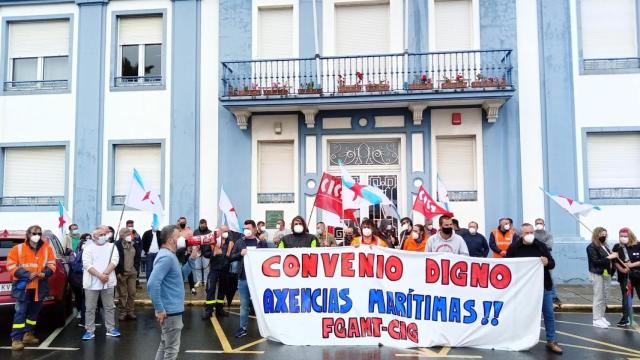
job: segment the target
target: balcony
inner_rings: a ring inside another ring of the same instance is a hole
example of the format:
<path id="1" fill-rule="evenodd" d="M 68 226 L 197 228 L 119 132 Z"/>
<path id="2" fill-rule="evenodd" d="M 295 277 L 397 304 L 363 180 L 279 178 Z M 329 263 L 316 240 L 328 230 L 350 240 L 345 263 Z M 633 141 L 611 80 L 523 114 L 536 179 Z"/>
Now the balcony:
<path id="1" fill-rule="evenodd" d="M 369 106 L 390 106 L 389 103 L 403 103 L 410 104 L 416 101 L 445 101 L 458 100 L 465 104 L 496 100 L 501 104 L 513 95 L 514 89 L 512 78 L 511 49 L 498 50 L 479 50 L 448 52 L 406 53 L 354 56 L 321 56 L 313 58 L 235 61 L 222 62 L 223 73 L 221 102 L 226 107 L 241 117 L 252 111 L 275 111 L 297 107 L 302 112 L 307 105 L 319 108 L 341 104 L 365 103 Z"/>
<path id="2" fill-rule="evenodd" d="M 4 82 L 4 91 L 22 91 L 45 90 L 53 90 L 68 89 L 68 80 L 34 80 L 32 81 L 8 81 Z"/>

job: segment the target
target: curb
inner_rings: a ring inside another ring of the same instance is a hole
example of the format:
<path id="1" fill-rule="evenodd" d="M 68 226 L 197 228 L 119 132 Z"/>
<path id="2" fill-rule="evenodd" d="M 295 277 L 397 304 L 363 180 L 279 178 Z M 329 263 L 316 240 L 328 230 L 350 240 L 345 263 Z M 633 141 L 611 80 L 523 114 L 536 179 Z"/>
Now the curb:
<path id="1" fill-rule="evenodd" d="M 205 304 L 205 300 L 187 300 L 183 302 L 185 306 L 204 306 Z M 133 301 L 137 305 L 152 306 L 151 300 L 147 299 L 138 299 Z M 240 305 L 240 301 L 236 299 L 232 300 L 232 306 L 238 306 Z M 118 300 L 114 301 L 118 303 Z"/>

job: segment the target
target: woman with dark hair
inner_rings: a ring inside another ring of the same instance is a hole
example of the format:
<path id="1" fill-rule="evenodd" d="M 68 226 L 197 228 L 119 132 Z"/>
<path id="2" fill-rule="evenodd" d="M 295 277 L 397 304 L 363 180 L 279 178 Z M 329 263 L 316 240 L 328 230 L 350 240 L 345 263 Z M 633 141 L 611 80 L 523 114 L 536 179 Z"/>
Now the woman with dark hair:
<path id="1" fill-rule="evenodd" d="M 291 225 L 291 229 L 293 233 L 284 236 L 278 246 L 280 248 L 306 248 L 311 247 L 313 248 L 317 246 L 318 241 L 315 235 L 310 234 L 306 222 L 301 216 L 297 216 L 292 219 Z"/>
<path id="2" fill-rule="evenodd" d="M 374 224 L 370 219 L 364 219 L 361 224 L 361 228 L 362 236 L 355 237 L 351 242 L 351 246 L 357 247 L 361 245 L 369 245 L 371 246 L 376 245 L 382 247 L 388 247 L 386 241 L 377 236 L 373 234 Z"/>
<path id="3" fill-rule="evenodd" d="M 403 242 L 403 246 L 402 250 L 421 252 L 425 252 L 427 241 L 429 236 L 426 234 L 424 225 L 419 224 L 414 224 L 412 230 L 412 231 Z"/>
<path id="4" fill-rule="evenodd" d="M 598 227 L 593 231 L 591 242 L 586 249 L 588 257 L 588 265 L 591 278 L 593 285 L 593 326 L 601 328 L 607 328 L 610 324 L 605 317 L 605 312 L 607 304 L 607 296 L 609 292 L 609 287 L 614 268 L 612 261 L 618 257 L 618 253 L 610 251 L 606 244 L 607 236 L 607 230 L 602 227 Z"/>

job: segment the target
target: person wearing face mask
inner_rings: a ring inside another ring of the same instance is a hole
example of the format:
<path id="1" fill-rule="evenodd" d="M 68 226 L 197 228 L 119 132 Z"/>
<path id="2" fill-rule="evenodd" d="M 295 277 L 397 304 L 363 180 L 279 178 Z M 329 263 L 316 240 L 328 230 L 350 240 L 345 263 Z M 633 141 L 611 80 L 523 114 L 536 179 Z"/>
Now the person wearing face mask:
<path id="1" fill-rule="evenodd" d="M 439 225 L 440 229 L 438 233 L 430 237 L 427 242 L 426 248 L 425 252 L 445 252 L 468 256 L 469 254 L 467 246 L 464 240 L 458 235 L 454 231 L 452 218 L 448 216 L 444 215 L 439 217 Z"/>
<path id="2" fill-rule="evenodd" d="M 502 258 L 506 256 L 506 251 L 511 244 L 518 241 L 518 236 L 516 232 L 512 227 L 512 223 L 509 218 L 503 218 L 499 220 L 499 226 L 491 232 L 489 240 L 489 246 L 493 253 L 493 258 Z"/>
<path id="3" fill-rule="evenodd" d="M 187 220 L 185 216 L 180 216 L 176 224 L 183 240 L 188 238 L 193 235 L 191 228 L 187 226 Z M 195 246 L 178 249 L 176 254 L 181 263 L 184 265 L 188 263 L 193 251 L 200 251 Z M 193 296 L 197 295 L 197 291 L 195 287 L 195 282 L 192 270 L 188 275 L 188 280 L 190 291 Z"/>
<path id="4" fill-rule="evenodd" d="M 274 247 L 273 242 L 269 241 L 269 234 L 266 227 L 266 223 L 263 221 L 258 221 L 257 224 L 257 233 L 256 235 L 261 244 L 262 245 L 258 247 L 264 248 L 269 247 Z"/>
<path id="5" fill-rule="evenodd" d="M 274 234 L 273 238 L 274 246 L 277 248 L 282 238 L 286 235 L 291 234 L 291 230 L 285 227 L 285 223 L 283 219 L 278 219 L 276 222 L 276 231 Z"/>
<path id="6" fill-rule="evenodd" d="M 202 245 L 204 246 L 200 246 L 199 255 L 195 259 L 195 268 L 193 269 L 195 284 L 195 289 L 203 285 L 208 281 L 209 275 L 209 258 L 205 257 L 204 254 L 208 246 Z M 212 233 L 208 226 L 206 219 L 200 219 L 198 228 L 193 233 L 194 236 L 205 235 Z M 219 234 L 219 229 L 216 229 L 216 234 Z"/>
<path id="7" fill-rule="evenodd" d="M 159 240 L 160 238 L 160 231 L 155 228 L 155 224 L 154 226 L 153 223 L 151 229 L 145 231 L 142 237 L 142 246 L 145 253 L 145 270 L 147 282 L 152 272 L 154 261 L 160 248 Z"/>
<path id="8" fill-rule="evenodd" d="M 24 243 L 13 246 L 7 256 L 6 269 L 10 274 L 12 281 L 11 297 L 15 299 L 15 312 L 10 336 L 12 340 L 12 350 L 23 350 L 25 345 L 36 345 L 40 341 L 32 335 L 44 300 L 48 295 L 48 284 L 47 279 L 56 272 L 55 253 L 50 244 L 42 239 L 42 228 L 36 224 L 27 229 Z"/>
<path id="9" fill-rule="evenodd" d="M 68 228 L 68 232 L 66 236 L 65 237 L 65 242 L 63 245 L 65 249 L 72 251 L 76 251 L 80 238 L 80 234 L 78 225 L 76 224 L 70 224 Z"/>
<path id="10" fill-rule="evenodd" d="M 393 224 L 393 220 L 390 218 L 380 220 L 380 224 L 379 228 L 380 232 L 380 237 L 387 242 L 388 247 L 393 248 L 397 248 L 399 245 L 399 241 L 397 237 L 397 232 Z"/>
<path id="11" fill-rule="evenodd" d="M 210 269 L 208 276 L 205 305 L 202 315 L 202 319 L 208 319 L 212 316 L 214 308 L 217 317 L 228 316 L 228 313 L 224 311 L 224 285 L 222 281 L 223 274 L 227 272 L 229 267 L 228 254 L 225 250 L 227 239 L 222 237 L 221 229 L 216 229 L 217 240 L 215 245 L 206 245 L 201 246 L 202 250 L 202 256 L 207 259 L 210 259 Z"/>
<path id="12" fill-rule="evenodd" d="M 324 222 L 318 222 L 316 228 L 317 232 L 317 236 L 319 240 L 318 246 L 321 247 L 333 247 L 337 246 L 337 244 L 334 236 L 327 231 L 326 226 Z"/>
<path id="13" fill-rule="evenodd" d="M 524 222 L 521 227 L 521 238 L 509 246 L 506 255 L 507 258 L 518 258 L 535 257 L 539 258 L 544 267 L 544 286 L 542 306 L 546 337 L 546 347 L 548 351 L 558 354 L 562 354 L 564 352 L 557 342 L 555 318 L 552 299 L 553 295 L 552 291 L 553 283 L 550 272 L 555 266 L 555 262 L 547 246 L 535 238 L 533 225 Z"/>
<path id="14" fill-rule="evenodd" d="M 140 259 L 141 255 L 141 249 L 135 246 L 132 232 L 128 227 L 120 230 L 118 239 L 115 244 L 119 257 L 119 261 L 116 267 L 117 287 L 119 298 L 118 308 L 119 312 L 119 320 L 123 321 L 127 319 L 134 320 L 137 318 L 134 312 L 135 306 L 134 302 L 137 288 L 136 285 L 136 276 L 139 270 Z"/>
<path id="15" fill-rule="evenodd" d="M 426 232 L 429 236 L 434 235 L 439 231 L 433 226 L 433 220 L 431 219 L 427 219 L 425 226 L 425 230 Z"/>
<path id="16" fill-rule="evenodd" d="M 287 235 L 283 237 L 279 244 L 278 248 L 301 248 L 318 247 L 318 240 L 316 236 L 312 234 L 310 234 L 306 223 L 304 219 L 300 215 L 293 218 L 290 226 L 292 233 Z"/>
<path id="17" fill-rule="evenodd" d="M 468 225 L 467 231 L 461 235 L 465 242 L 469 251 L 469 255 L 473 257 L 487 257 L 489 253 L 489 246 L 486 239 L 484 235 L 478 232 L 478 223 L 472 220 Z"/>
<path id="18" fill-rule="evenodd" d="M 545 225 L 545 221 L 541 218 L 537 218 L 535 221 L 535 228 L 534 233 L 536 240 L 540 241 L 546 245 L 550 252 L 552 252 L 554 241 L 552 234 L 546 230 Z M 552 289 L 553 295 L 553 303 L 559 306 L 563 305 L 557 295 L 555 284 Z"/>
<path id="19" fill-rule="evenodd" d="M 591 242 L 586 248 L 588 260 L 589 271 L 593 286 L 593 326 L 601 328 L 606 328 L 612 324 L 605 318 L 605 313 L 609 288 L 614 268 L 613 263 L 618 257 L 618 253 L 610 251 L 606 244 L 607 236 L 607 230 L 602 227 L 596 227 L 593 232 Z"/>
<path id="20" fill-rule="evenodd" d="M 413 224 L 412 220 L 408 217 L 405 217 L 400 220 L 400 226 L 399 230 L 400 230 L 399 238 L 401 242 L 398 246 L 402 249 L 404 246 L 404 240 L 408 238 L 411 234 L 413 226 Z"/>
<path id="21" fill-rule="evenodd" d="M 617 271 L 617 275 L 622 295 L 622 306 L 623 314 L 621 319 L 617 324 L 618 327 L 626 327 L 630 325 L 630 317 L 628 301 L 633 299 L 633 288 L 640 299 L 640 245 L 634 233 L 629 228 L 625 227 L 619 230 L 619 243 L 615 245 L 612 250 L 617 253 L 621 262 L 616 261 L 615 264 Z M 631 299 L 628 297 L 629 285 L 631 288 Z"/>
<path id="22" fill-rule="evenodd" d="M 174 225 L 168 225 L 162 228 L 160 239 L 160 249 L 156 257 L 154 268 L 147 285 L 147 290 L 155 311 L 155 317 L 161 328 L 161 340 L 155 358 L 160 359 L 176 359 L 179 353 L 181 333 L 183 326 L 182 316 L 184 312 L 184 279 L 187 275 L 181 265 L 176 255 L 177 250 L 185 247 L 185 241 L 178 227 Z"/>
<path id="23" fill-rule="evenodd" d="M 224 300 L 226 297 L 228 306 L 230 307 L 238 287 L 237 262 L 229 264 L 221 273 L 219 283 L 220 281 L 220 288 L 218 292 L 217 300 L 223 300 L 218 302 L 218 304 L 224 305 Z M 237 233 L 229 231 L 228 225 L 220 225 L 220 240 L 222 244 L 222 253 L 225 254 L 228 263 L 235 244 L 235 238 L 234 233 L 237 237 Z M 222 310 L 220 315 L 229 315 Z"/>
<path id="24" fill-rule="evenodd" d="M 373 230 L 375 226 L 372 220 L 366 219 L 362 221 L 360 228 L 363 235 L 353 238 L 351 242 L 351 246 L 358 247 L 361 245 L 377 246 L 384 247 L 388 247 L 386 241 L 373 234 Z"/>
<path id="25" fill-rule="evenodd" d="M 406 240 L 403 241 L 403 246 L 402 250 L 420 252 L 424 252 L 426 247 L 428 236 L 426 235 L 424 226 L 420 224 L 413 225 L 412 231 Z"/>
<path id="26" fill-rule="evenodd" d="M 95 317 L 98 298 L 100 298 L 104 309 L 104 318 L 107 336 L 116 337 L 121 336 L 119 331 L 115 326 L 115 317 L 114 292 L 117 282 L 115 269 L 119 262 L 120 256 L 118 251 L 114 251 L 115 245 L 108 242 L 109 236 L 109 229 L 105 226 L 98 226 L 93 234 L 93 243 L 84 248 L 82 257 L 84 273 L 83 274 L 83 286 L 85 293 L 85 332 L 82 338 L 85 341 L 95 338 Z"/>

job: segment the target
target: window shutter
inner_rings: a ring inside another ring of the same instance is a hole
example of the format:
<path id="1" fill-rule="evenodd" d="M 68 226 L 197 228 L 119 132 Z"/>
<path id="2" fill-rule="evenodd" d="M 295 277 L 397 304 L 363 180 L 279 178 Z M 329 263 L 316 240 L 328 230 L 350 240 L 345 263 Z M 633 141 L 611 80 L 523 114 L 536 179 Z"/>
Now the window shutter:
<path id="1" fill-rule="evenodd" d="M 609 58 L 638 57 L 638 52 L 636 38 L 636 9 L 635 0 L 581 0 L 581 21 L 583 49 L 583 57 L 586 59 Z"/>
<path id="2" fill-rule="evenodd" d="M 442 180 L 448 191 L 476 191 L 476 160 L 475 137 L 438 137 L 436 141 L 437 145 L 437 174 Z"/>
<path id="3" fill-rule="evenodd" d="M 159 44 L 162 44 L 163 38 L 163 21 L 162 16 L 145 16 L 143 17 L 137 16 L 119 17 L 118 20 L 119 29 L 118 38 L 119 45 Z"/>
<path id="4" fill-rule="evenodd" d="M 290 58 L 294 55 L 292 46 L 293 40 L 293 7 L 288 7 L 284 8 L 278 7 L 276 8 L 259 8 L 258 27 L 259 31 L 258 36 L 258 57 L 264 59 Z"/>
<path id="5" fill-rule="evenodd" d="M 152 144 L 154 145 L 117 145 L 115 148 L 115 161 L 114 166 L 115 172 L 114 174 L 115 178 L 114 195 L 126 195 L 129 190 L 132 178 L 134 168 L 138 170 L 145 184 L 149 189 L 161 193 L 161 149 L 160 145 Z"/>
<path id="6" fill-rule="evenodd" d="M 589 188 L 640 188 L 640 133 L 621 133 L 617 134 L 606 133 L 602 134 L 589 134 L 587 139 L 588 145 L 588 180 Z"/>
<path id="7" fill-rule="evenodd" d="M 9 58 L 35 57 L 56 56 L 65 56 L 69 55 L 69 20 L 53 20 L 51 21 L 41 21 L 13 22 L 9 24 Z"/>
<path id="8" fill-rule="evenodd" d="M 435 3 L 435 17 L 436 49 L 440 51 L 468 50 L 473 48 L 473 20 L 471 0 L 437 0 Z"/>
<path id="9" fill-rule="evenodd" d="M 389 19 L 390 15 L 389 4 L 377 4 L 375 5 L 340 5 L 335 7 L 335 37 L 336 55 L 355 55 L 378 54 L 389 53 L 390 49 L 389 30 Z"/>
<path id="10" fill-rule="evenodd" d="M 7 197 L 18 196 L 63 196 L 65 193 L 65 166 L 66 156 L 64 147 L 36 147 L 32 148 L 5 148 L 4 177 L 3 196 Z"/>
<path id="11" fill-rule="evenodd" d="M 293 142 L 258 142 L 259 170 L 259 193 L 294 193 L 294 147 Z"/>

